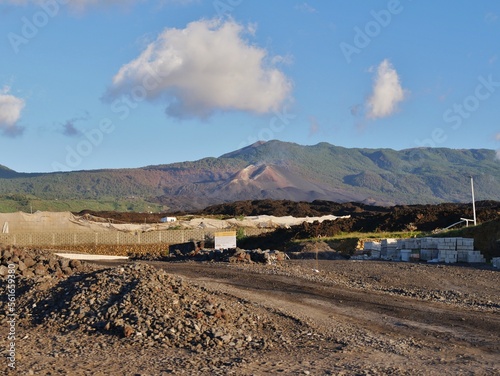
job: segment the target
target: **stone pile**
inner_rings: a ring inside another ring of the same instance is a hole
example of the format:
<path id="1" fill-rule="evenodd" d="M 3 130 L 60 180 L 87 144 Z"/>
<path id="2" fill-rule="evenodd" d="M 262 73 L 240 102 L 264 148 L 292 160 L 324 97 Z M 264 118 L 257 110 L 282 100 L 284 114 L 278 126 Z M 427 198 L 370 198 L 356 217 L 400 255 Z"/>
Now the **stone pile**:
<path id="1" fill-rule="evenodd" d="M 233 255 L 228 258 L 229 263 L 257 263 L 272 264 L 278 261 L 284 261 L 286 256 L 283 252 L 279 251 L 271 250 L 263 250 L 259 249 L 251 250 L 245 250 L 238 248 L 236 248 Z"/>
<path id="2" fill-rule="evenodd" d="M 191 243 L 184 243 L 178 246 L 170 246 L 170 252 L 168 256 L 156 255 L 132 255 L 130 259 L 137 260 L 145 260 L 150 261 L 154 260 L 163 261 L 183 261 L 187 260 L 200 261 L 227 262 L 232 263 L 258 263 L 271 264 L 279 261 L 283 261 L 286 257 L 285 253 L 275 250 L 263 250 L 259 249 L 247 250 L 238 248 L 232 249 L 217 250 L 211 249 L 204 249 L 199 247 L 194 244 L 190 246 Z"/>
<path id="3" fill-rule="evenodd" d="M 331 260 L 343 260 L 347 257 L 331 248 L 326 242 L 322 241 L 315 242 L 305 242 L 297 244 L 287 249 L 287 255 L 292 259 L 308 259 Z"/>
<path id="4" fill-rule="evenodd" d="M 5 277 L 8 271 L 8 265 L 14 264 L 16 270 L 15 274 L 17 279 L 34 279 L 34 280 L 51 277 L 60 278 L 71 275 L 78 271 L 89 270 L 88 267 L 77 260 L 69 260 L 55 256 L 52 252 L 44 250 L 29 249 L 12 247 L 4 247 L 0 249 L 0 276 Z"/>
<path id="5" fill-rule="evenodd" d="M 127 341 L 148 345 L 163 345 L 167 347 L 187 348 L 193 351 L 211 351 L 223 348 L 236 351 L 265 349 L 273 340 L 274 331 L 278 329 L 272 321 L 259 315 L 243 301 L 221 297 L 195 286 L 190 286 L 181 279 L 145 264 L 137 263 L 72 276 L 50 289 L 41 293 L 31 295 L 29 299 L 23 299 L 24 303 L 20 309 L 21 317 L 39 325 L 55 328 L 64 333 L 80 330 L 90 333 L 98 332 L 120 337 Z"/>

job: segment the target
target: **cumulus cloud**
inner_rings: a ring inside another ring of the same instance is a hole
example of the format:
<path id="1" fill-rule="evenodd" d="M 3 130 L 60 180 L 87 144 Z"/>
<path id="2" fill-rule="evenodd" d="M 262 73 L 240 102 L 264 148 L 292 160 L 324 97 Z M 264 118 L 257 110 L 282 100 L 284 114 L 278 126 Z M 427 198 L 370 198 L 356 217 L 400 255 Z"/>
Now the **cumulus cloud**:
<path id="1" fill-rule="evenodd" d="M 402 88 L 398 74 L 390 62 L 385 58 L 377 68 L 376 75 L 374 81 L 373 91 L 366 104 L 368 110 L 367 113 L 367 117 L 373 119 L 387 117 L 393 114 L 397 109 L 398 104 L 404 100 L 406 96 L 405 90 Z"/>
<path id="2" fill-rule="evenodd" d="M 6 135 L 11 136 L 15 136 L 19 135 L 23 132 L 23 128 L 18 125 L 21 116 L 21 112 L 25 106 L 25 102 L 24 100 L 13 95 L 9 94 L 10 87 L 6 86 L 0 90 L 0 130 Z"/>
<path id="3" fill-rule="evenodd" d="M 178 117 L 206 117 L 218 110 L 232 110 L 265 113 L 278 110 L 289 97 L 292 87 L 291 81 L 277 67 L 265 49 L 257 47 L 244 39 L 245 35 L 251 35 L 254 26 L 246 27 L 231 20 L 201 20 L 187 24 L 185 29 L 170 28 L 163 31 L 154 42 L 148 45 L 136 59 L 124 65 L 113 78 L 111 87 L 107 91 L 103 99 L 110 101 L 125 95 L 137 100 L 161 101 L 167 105 L 166 111 L 168 115 Z"/>

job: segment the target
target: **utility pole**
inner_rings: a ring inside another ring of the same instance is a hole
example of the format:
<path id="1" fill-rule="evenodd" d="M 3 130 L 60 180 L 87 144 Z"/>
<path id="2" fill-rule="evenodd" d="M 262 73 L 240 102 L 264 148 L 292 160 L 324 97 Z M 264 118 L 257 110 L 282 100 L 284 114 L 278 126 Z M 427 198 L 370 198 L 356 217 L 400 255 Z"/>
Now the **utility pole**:
<path id="1" fill-rule="evenodd" d="M 474 189 L 473 178 L 472 176 L 470 177 L 471 181 L 471 189 L 472 195 L 473 213 L 473 220 L 475 226 L 476 224 L 476 211 L 475 206 Z"/>

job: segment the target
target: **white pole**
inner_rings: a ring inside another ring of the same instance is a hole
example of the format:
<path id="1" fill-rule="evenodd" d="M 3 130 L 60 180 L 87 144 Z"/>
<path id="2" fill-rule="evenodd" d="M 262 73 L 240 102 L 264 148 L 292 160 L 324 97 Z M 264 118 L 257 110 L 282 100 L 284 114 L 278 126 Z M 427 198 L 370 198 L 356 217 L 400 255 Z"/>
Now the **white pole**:
<path id="1" fill-rule="evenodd" d="M 471 189 L 472 195 L 473 213 L 473 217 L 474 225 L 476 225 L 476 211 L 475 206 L 474 189 L 473 178 L 471 175 Z"/>

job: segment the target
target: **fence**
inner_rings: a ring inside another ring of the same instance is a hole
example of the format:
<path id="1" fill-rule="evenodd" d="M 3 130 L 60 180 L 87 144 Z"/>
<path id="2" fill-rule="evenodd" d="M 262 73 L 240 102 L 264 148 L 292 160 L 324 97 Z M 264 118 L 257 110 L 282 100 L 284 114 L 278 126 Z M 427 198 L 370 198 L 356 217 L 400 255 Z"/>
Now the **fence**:
<path id="1" fill-rule="evenodd" d="M 0 244 L 20 246 L 54 246 L 77 245 L 124 245 L 147 244 L 173 244 L 182 243 L 190 241 L 202 241 L 214 237 L 214 233 L 221 230 L 213 229 L 184 229 L 180 230 L 173 230 L 142 232 L 133 233 L 119 232 L 69 233 L 18 233 L 0 234 Z M 244 228 L 244 235 L 248 236 L 257 235 L 266 232 L 273 231 L 269 229 L 249 228 Z"/>

